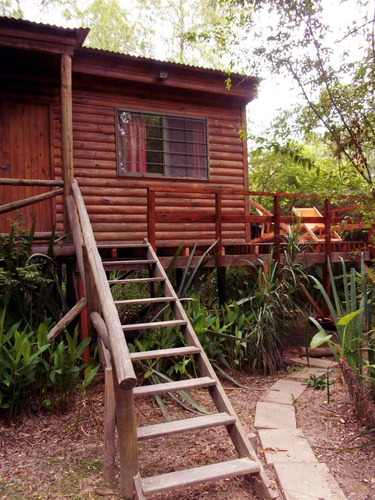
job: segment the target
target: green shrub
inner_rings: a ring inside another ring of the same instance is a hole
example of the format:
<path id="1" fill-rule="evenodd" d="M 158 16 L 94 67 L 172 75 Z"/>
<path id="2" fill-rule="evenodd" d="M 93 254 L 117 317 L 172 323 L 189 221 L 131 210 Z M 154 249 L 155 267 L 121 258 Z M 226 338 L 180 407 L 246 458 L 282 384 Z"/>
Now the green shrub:
<path id="1" fill-rule="evenodd" d="M 375 349 L 374 320 L 375 285 L 372 272 L 367 272 L 362 254 L 360 272 L 352 268 L 347 272 L 345 261 L 341 258 L 342 271 L 338 277 L 334 275 L 332 267 L 329 262 L 329 269 L 332 295 L 332 299 L 328 296 L 322 284 L 314 277 L 313 280 L 325 299 L 336 328 L 336 337 L 326 333 L 322 327 L 314 318 L 310 318 L 319 330 L 311 342 L 311 346 L 316 347 L 326 342 L 331 346 L 333 353 L 337 358 L 345 359 L 351 369 L 358 379 L 359 383 L 369 387 L 374 397 L 375 391 Z M 339 293 L 339 287 L 342 291 L 342 297 Z"/>
<path id="2" fill-rule="evenodd" d="M 53 247 L 55 235 L 53 230 L 50 240 L 47 255 L 31 253 L 34 235 L 35 219 L 29 232 L 23 229 L 22 217 L 16 217 L 12 224 L 11 232 L 0 238 L 0 308 L 6 308 L 8 324 L 15 324 L 21 319 L 24 326 L 29 325 L 36 329 L 46 316 L 52 317 L 56 322 L 60 319 L 62 314 L 68 310 L 57 268 L 53 256 Z"/>
<path id="3" fill-rule="evenodd" d="M 64 333 L 66 340 L 54 341 L 51 345 L 46 338 L 52 321 L 47 320 L 39 325 L 38 329 L 34 330 L 28 325 L 20 329 L 21 321 L 9 327 L 5 327 L 6 309 L 2 310 L 0 318 L 0 414 L 8 420 L 22 413 L 25 406 L 31 399 L 37 406 L 58 411 L 69 408 L 76 390 L 80 388 L 90 374 L 83 373 L 87 367 L 82 364 L 82 353 L 91 340 L 87 338 L 79 344 L 78 337 L 78 327 L 72 336 L 67 332 Z M 97 370 L 97 366 L 91 369 Z"/>

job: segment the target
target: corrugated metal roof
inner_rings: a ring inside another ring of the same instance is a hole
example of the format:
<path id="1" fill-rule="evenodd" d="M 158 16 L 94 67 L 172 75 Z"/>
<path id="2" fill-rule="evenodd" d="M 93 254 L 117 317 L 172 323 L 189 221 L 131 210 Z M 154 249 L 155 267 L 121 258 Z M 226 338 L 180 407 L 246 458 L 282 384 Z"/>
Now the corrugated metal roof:
<path id="1" fill-rule="evenodd" d="M 62 30 L 68 32 L 74 32 L 80 30 L 89 30 L 90 28 L 81 27 L 77 28 L 70 28 L 48 23 L 38 22 L 33 21 L 26 19 L 17 18 L 6 16 L 0 16 L 0 23 L 4 20 L 12 21 L 16 24 L 32 25 L 38 27 L 43 27 Z"/>
<path id="2" fill-rule="evenodd" d="M 134 61 L 149 63 L 153 63 L 166 66 L 166 67 L 171 66 L 177 66 L 182 69 L 193 71 L 202 71 L 213 74 L 230 77 L 234 77 L 243 78 L 247 80 L 250 80 L 256 83 L 260 81 L 258 78 L 245 75 L 237 73 L 229 73 L 223 70 L 203 67 L 194 65 L 185 64 L 171 61 L 159 60 L 153 58 L 149 58 L 141 56 L 136 56 L 124 53 L 117 52 L 108 50 L 98 49 L 91 47 L 87 47 L 83 46 L 80 48 L 80 52 L 84 52 L 101 55 L 105 55 L 127 59 Z"/>
<path id="3" fill-rule="evenodd" d="M 39 28 L 44 29 L 63 32 L 67 34 L 75 35 L 76 40 L 78 46 L 81 46 L 84 42 L 90 29 L 81 27 L 77 28 L 68 28 L 60 26 L 44 23 L 39 23 L 32 21 L 24 19 L 16 19 L 11 17 L 5 16 L 0 16 L 0 23 L 7 23 L 20 26 L 31 27 Z"/>
<path id="4" fill-rule="evenodd" d="M 242 78 L 249 80 L 255 83 L 259 82 L 258 78 L 236 73 L 227 73 L 226 71 L 222 70 L 187 64 L 169 61 L 165 61 L 141 56 L 136 56 L 124 53 L 82 46 L 89 31 L 89 28 L 70 28 L 39 22 L 40 23 L 24 19 L 16 19 L 11 17 L 3 16 L 0 19 L 0 23 L 3 21 L 10 21 L 15 24 L 27 26 L 32 26 L 54 30 L 57 30 L 76 35 L 77 43 L 81 51 L 94 54 L 111 56 L 136 61 L 154 64 L 160 64 L 168 67 L 177 66 L 182 69 L 185 69 L 189 71 L 203 71 L 215 75 L 228 76 Z"/>

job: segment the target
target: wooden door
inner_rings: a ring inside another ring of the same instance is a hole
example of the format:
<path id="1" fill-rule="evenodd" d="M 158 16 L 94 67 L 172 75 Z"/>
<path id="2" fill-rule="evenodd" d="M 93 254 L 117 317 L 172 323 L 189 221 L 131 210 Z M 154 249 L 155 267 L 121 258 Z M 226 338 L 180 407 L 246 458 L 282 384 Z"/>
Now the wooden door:
<path id="1" fill-rule="evenodd" d="M 4 99 L 0 99 L 0 178 L 37 179 L 52 179 L 50 140 L 50 117 L 48 104 L 24 103 Z M 17 212 L 21 213 L 25 228 L 30 228 L 34 214 L 36 218 L 36 232 L 43 232 L 51 231 L 53 224 L 53 201 L 49 199 L 23 208 L 18 211 L 9 212 L 0 216 L 0 232 L 9 232 L 10 228 L 9 218 L 13 220 Z M 9 203 L 45 192 L 49 188 L 29 186 L 8 186 L 0 185 L 0 205 Z"/>

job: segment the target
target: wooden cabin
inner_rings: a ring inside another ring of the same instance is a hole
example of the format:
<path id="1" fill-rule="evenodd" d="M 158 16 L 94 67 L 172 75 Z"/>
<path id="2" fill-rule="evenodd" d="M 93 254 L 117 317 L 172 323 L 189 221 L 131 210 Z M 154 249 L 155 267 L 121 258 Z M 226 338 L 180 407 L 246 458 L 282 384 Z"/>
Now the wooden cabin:
<path id="1" fill-rule="evenodd" d="M 77 180 L 86 206 L 97 244 L 105 248 L 116 248 L 127 243 L 140 242 L 147 236 L 165 266 L 182 242 L 186 248 L 176 265 L 185 267 L 191 246 L 207 247 L 216 241 L 216 259 L 209 264 L 218 266 L 241 265 L 246 261 L 258 262 L 274 246 L 276 259 L 280 260 L 283 234 L 286 226 L 295 224 L 295 217 L 280 215 L 280 193 L 267 193 L 274 198 L 274 213 L 250 215 L 250 193 L 248 182 L 247 145 L 241 133 L 246 127 L 246 105 L 254 98 L 258 80 L 252 77 L 227 74 L 223 72 L 81 47 L 89 29 L 68 29 L 1 17 L 0 22 L 0 95 L 1 133 L 0 186 L 0 233 L 10 232 L 9 209 L 19 208 L 28 227 L 36 216 L 36 238 L 47 239 L 55 224 L 58 235 L 71 230 L 66 204 L 73 179 Z M 310 217 L 303 222 L 324 224 L 326 240 L 306 250 L 312 255 L 300 257 L 307 263 L 327 263 L 327 259 L 358 258 L 358 250 L 366 252 L 366 261 L 370 258 L 369 245 L 334 241 L 331 237 L 333 226 L 339 227 L 341 221 L 332 214 L 327 203 L 322 218 Z M 251 240 L 251 223 L 273 226 L 266 241 Z M 37 204 L 23 204 L 16 201 L 36 196 Z M 66 254 L 75 255 L 75 247 L 69 243 L 62 251 Z M 53 186 L 61 190 L 50 191 Z"/>
<path id="2" fill-rule="evenodd" d="M 143 499 L 148 495 L 203 482 L 244 475 L 250 479 L 260 498 L 274 499 L 271 484 L 217 376 L 208 359 L 155 250 L 167 254 L 184 242 L 186 259 L 191 245 L 206 246 L 216 242 L 214 265 L 222 272 L 226 265 L 242 265 L 250 260 L 259 261 L 262 243 L 265 255 L 273 244 L 275 259 L 281 260 L 281 228 L 293 224 L 292 218 L 280 214 L 280 193 L 267 193 L 274 198 L 274 212 L 250 215 L 246 142 L 239 135 L 246 125 L 245 107 L 254 98 L 257 79 L 238 75 L 230 75 L 230 89 L 222 72 L 83 48 L 88 29 L 68 29 L 0 17 L 0 172 L 0 233 L 9 232 L 8 214 L 20 209 L 26 225 L 31 226 L 35 214 L 37 238 L 48 239 L 55 224 L 58 233 L 72 233 L 72 244 L 64 250 L 75 262 L 82 286 L 75 287 L 77 303 L 48 333 L 49 340 L 60 334 L 71 320 L 82 313 L 92 335 L 96 334 L 100 355 L 105 368 L 104 480 L 112 480 L 115 475 L 115 422 L 119 436 L 120 490 L 123 497 Z M 138 441 L 195 430 L 202 431 L 223 425 L 238 455 L 236 459 L 145 478 L 139 472 Z M 134 398 L 201 387 L 207 389 L 217 412 L 212 414 L 137 428 Z M 199 377 L 137 387 L 133 361 L 173 356 L 194 356 Z M 129 333 L 157 329 L 159 335 L 170 327 L 179 329 L 184 341 L 172 348 L 129 353 L 126 338 Z M 327 261 L 335 257 L 331 234 L 334 218 L 327 199 L 323 217 L 307 217 L 305 223 L 324 224 L 324 242 L 317 242 L 323 253 L 303 254 L 307 263 L 322 262 L 328 291 Z M 132 318 L 129 324 L 121 324 L 117 306 L 161 304 L 166 317 L 144 323 Z M 111 285 L 126 287 L 136 282 L 148 285 L 149 297 L 113 300 Z M 250 223 L 259 222 L 273 226 L 273 243 L 251 242 Z M 124 272 L 119 278 L 107 275 L 113 270 Z M 143 277 L 130 273 L 141 269 L 148 275 Z M 162 292 L 155 294 L 155 283 Z"/>
<path id="3" fill-rule="evenodd" d="M 164 215 L 189 216 L 191 222 L 159 222 L 155 235 L 158 247 L 176 247 L 183 241 L 187 245 L 212 243 L 215 239 L 215 190 L 248 190 L 247 142 L 240 137 L 240 131 L 246 128 L 246 105 L 254 98 L 257 79 L 238 75 L 225 76 L 222 72 L 81 47 L 88 33 L 88 29 L 66 29 L 2 17 L 0 24 L 1 65 L 0 94 L 1 126 L 1 178 L 64 180 L 63 163 L 77 181 L 83 194 L 97 242 L 101 244 L 140 241 L 148 235 L 148 192 L 154 189 L 156 209 Z M 22 213 L 29 225 L 36 212 L 36 231 L 41 235 L 50 232 L 54 223 L 58 232 L 64 232 L 64 203 L 62 195 L 28 207 Z M 62 129 L 69 124 L 68 111 L 62 109 L 62 89 L 71 75 L 71 84 L 73 150 L 72 165 L 63 160 L 62 134 L 71 132 Z M 0 205 L 40 193 L 47 189 L 36 186 L 0 186 Z M 249 213 L 247 197 L 240 195 L 226 195 L 221 200 L 222 215 L 245 215 Z M 222 240 L 243 243 L 249 239 L 249 225 L 239 222 L 223 224 Z M 0 215 L 0 233 L 9 231 L 8 214 Z M 71 71 L 62 65 L 63 57 L 71 64 Z M 203 209 L 207 220 L 200 221 Z"/>

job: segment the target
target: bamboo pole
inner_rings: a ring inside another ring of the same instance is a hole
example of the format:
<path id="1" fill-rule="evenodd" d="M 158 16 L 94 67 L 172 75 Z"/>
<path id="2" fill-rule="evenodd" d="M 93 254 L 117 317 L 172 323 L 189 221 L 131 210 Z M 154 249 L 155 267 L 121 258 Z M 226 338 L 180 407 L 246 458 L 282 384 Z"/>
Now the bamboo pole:
<path id="1" fill-rule="evenodd" d="M 37 195 L 24 199 L 13 202 L 0 206 L 0 214 L 5 213 L 37 203 L 54 197 L 63 193 L 63 187 L 58 189 Z"/>

